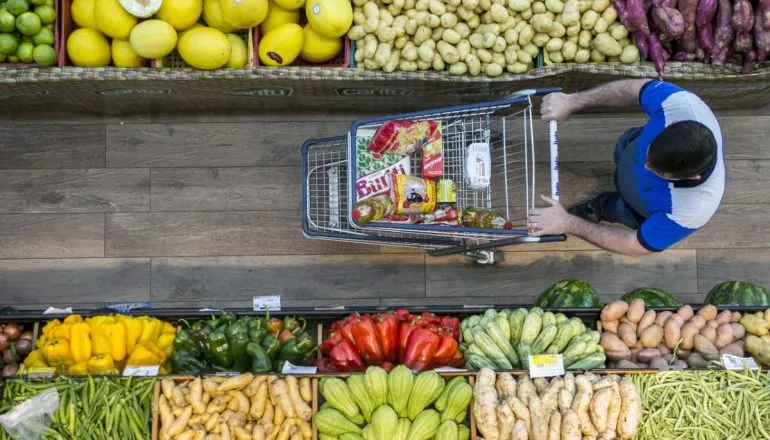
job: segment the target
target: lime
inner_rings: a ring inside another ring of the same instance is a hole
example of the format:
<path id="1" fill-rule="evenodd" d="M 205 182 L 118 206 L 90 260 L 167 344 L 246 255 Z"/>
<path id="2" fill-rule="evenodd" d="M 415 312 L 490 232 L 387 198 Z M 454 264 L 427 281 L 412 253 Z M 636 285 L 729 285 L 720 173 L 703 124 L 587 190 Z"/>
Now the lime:
<path id="1" fill-rule="evenodd" d="M 8 63 L 16 64 L 20 62 L 19 58 L 15 55 L 8 55 L 7 59 Z"/>
<path id="2" fill-rule="evenodd" d="M 15 16 L 6 10 L 0 10 L 0 32 L 13 32 L 15 29 Z"/>
<path id="3" fill-rule="evenodd" d="M 17 48 L 19 43 L 19 37 L 15 34 L 10 34 L 4 33 L 0 35 L 0 53 L 7 54 L 15 54 Z"/>
<path id="4" fill-rule="evenodd" d="M 31 63 L 34 58 L 33 56 L 34 44 L 30 42 L 22 42 L 18 46 L 16 54 L 21 62 L 26 63 Z"/>
<path id="5" fill-rule="evenodd" d="M 54 23 L 55 19 L 55 11 L 53 7 L 48 5 L 42 5 L 34 8 L 34 13 L 39 17 L 42 24 L 46 25 Z"/>
<path id="6" fill-rule="evenodd" d="M 29 6 L 26 0 L 8 0 L 6 4 L 9 12 L 16 16 L 28 11 Z"/>
<path id="7" fill-rule="evenodd" d="M 30 36 L 35 35 L 39 32 L 42 26 L 40 18 L 35 14 L 31 12 L 26 12 L 17 16 L 16 21 L 16 26 L 19 31 L 24 35 Z"/>
<path id="8" fill-rule="evenodd" d="M 41 28 L 37 34 L 32 37 L 32 42 L 36 45 L 54 45 L 54 32 L 47 28 Z"/>
<path id="9" fill-rule="evenodd" d="M 42 44 L 35 47 L 33 51 L 33 58 L 36 63 L 43 66 L 51 66 L 55 64 L 57 60 L 57 55 L 54 49 L 48 45 Z"/>

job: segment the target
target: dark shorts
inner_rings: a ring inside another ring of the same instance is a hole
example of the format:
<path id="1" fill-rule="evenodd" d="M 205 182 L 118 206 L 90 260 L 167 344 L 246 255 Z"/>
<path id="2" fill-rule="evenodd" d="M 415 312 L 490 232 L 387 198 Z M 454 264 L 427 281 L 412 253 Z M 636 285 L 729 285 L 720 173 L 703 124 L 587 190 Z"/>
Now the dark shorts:
<path id="1" fill-rule="evenodd" d="M 626 202 L 618 191 L 612 192 L 604 192 L 592 200 L 591 206 L 594 210 L 598 218 L 603 221 L 622 224 L 632 229 L 638 229 L 646 218 L 637 212 Z M 620 159 L 621 154 L 628 145 L 635 141 L 642 129 L 640 128 L 631 128 L 621 135 L 616 144 L 614 154 L 614 160 L 617 166 Z M 614 179 L 616 188 L 617 188 L 617 170 L 616 168 Z"/>

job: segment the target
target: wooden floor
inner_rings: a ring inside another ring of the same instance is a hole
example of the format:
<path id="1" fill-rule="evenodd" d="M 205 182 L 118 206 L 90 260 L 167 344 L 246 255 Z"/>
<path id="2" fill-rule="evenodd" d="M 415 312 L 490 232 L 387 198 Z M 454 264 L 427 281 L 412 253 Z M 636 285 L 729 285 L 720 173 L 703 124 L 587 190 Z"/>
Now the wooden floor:
<path id="1" fill-rule="evenodd" d="M 306 240 L 300 232 L 300 145 L 307 138 L 344 134 L 355 115 L 160 116 L 150 115 L 118 119 L 64 115 L 42 119 L 6 114 L 0 127 L 0 305 L 39 309 L 49 305 L 92 306 L 114 301 L 153 300 L 157 307 L 249 307 L 253 295 L 281 294 L 284 306 L 345 306 L 527 303 L 552 282 L 569 277 L 584 278 L 608 299 L 638 286 L 662 287 L 688 301 L 699 301 L 716 281 L 740 279 L 770 284 L 770 117 L 767 112 L 721 115 L 728 169 L 727 191 L 722 208 L 705 228 L 672 250 L 642 258 L 619 257 L 574 238 L 559 244 L 507 247 L 504 262 L 493 267 L 476 267 L 463 257 L 431 258 L 417 251 Z M 560 126 L 562 198 L 567 205 L 612 186 L 611 152 L 619 131 L 643 123 L 642 114 L 581 117 Z"/>

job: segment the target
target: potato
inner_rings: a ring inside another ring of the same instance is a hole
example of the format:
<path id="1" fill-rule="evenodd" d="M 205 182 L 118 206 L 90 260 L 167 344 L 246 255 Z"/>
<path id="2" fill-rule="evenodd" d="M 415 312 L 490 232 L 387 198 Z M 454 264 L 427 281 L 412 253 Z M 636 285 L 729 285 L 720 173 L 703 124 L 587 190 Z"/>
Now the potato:
<path id="1" fill-rule="evenodd" d="M 661 357 L 661 351 L 656 348 L 647 348 L 642 350 L 637 353 L 637 358 L 638 362 L 649 364 L 652 359 L 657 357 Z"/>
<path id="2" fill-rule="evenodd" d="M 548 33 L 548 35 L 554 38 L 560 38 L 566 35 L 566 28 L 559 22 L 558 21 L 554 21 L 551 29 Z"/>
<path id="3" fill-rule="evenodd" d="M 579 0 L 579 12 L 582 14 L 589 10 L 592 4 L 592 0 Z"/>
<path id="4" fill-rule="evenodd" d="M 463 23 L 458 23 L 454 28 L 454 30 L 460 34 L 463 39 L 467 39 L 469 36 L 471 32 L 469 27 L 466 23 L 462 22 Z"/>
<path id="5" fill-rule="evenodd" d="M 503 66 L 499 64 L 495 63 L 492 63 L 487 65 L 485 72 L 488 76 L 492 77 L 496 77 L 501 75 L 503 71 Z"/>
<path id="6" fill-rule="evenodd" d="M 618 15 L 616 10 L 613 6 L 609 6 L 608 8 L 604 10 L 601 14 L 601 16 L 608 24 L 612 24 L 617 22 Z"/>
<path id="7" fill-rule="evenodd" d="M 668 366 L 668 364 L 667 360 L 662 357 L 656 357 L 652 359 L 651 359 L 649 364 L 650 368 L 657 369 L 663 368 Z"/>
<path id="8" fill-rule="evenodd" d="M 707 325 L 705 321 L 701 316 L 697 315 L 694 315 L 688 322 L 689 322 L 694 324 L 698 330 L 699 330 Z"/>
<path id="9" fill-rule="evenodd" d="M 711 342 L 714 343 L 714 342 L 716 338 L 716 331 L 717 330 L 712 327 L 707 325 L 708 326 L 705 326 L 700 330 L 698 334 L 699 334 L 707 339 Z"/>
<path id="10" fill-rule="evenodd" d="M 612 387 L 604 387 L 596 391 L 591 401 L 589 406 L 591 418 L 594 426 L 599 433 L 604 432 L 607 428 L 610 403 L 611 403 L 614 392 Z"/>
<path id="11" fill-rule="evenodd" d="M 707 305 L 702 307 L 702 308 L 698 310 L 697 315 L 702 317 L 705 321 L 709 321 L 715 319 L 717 315 L 717 308 L 712 305 Z"/>
<path id="12" fill-rule="evenodd" d="M 430 0 L 417 0 L 415 4 L 415 9 L 418 11 L 428 11 L 429 9 L 430 4 Z"/>
<path id="13" fill-rule="evenodd" d="M 731 322 L 729 325 L 731 329 L 733 335 L 733 339 L 735 340 L 739 340 L 744 338 L 745 334 L 745 328 L 740 324 Z"/>
<path id="14" fill-rule="evenodd" d="M 468 41 L 471 47 L 478 49 L 483 48 L 484 41 L 483 40 L 483 35 L 482 35 L 478 33 L 473 33 L 469 36 Z"/>
<path id="15" fill-rule="evenodd" d="M 530 10 L 530 0 L 508 0 L 508 8 L 516 12 L 522 12 Z"/>
<path id="16" fill-rule="evenodd" d="M 679 343 L 681 335 L 681 328 L 683 324 L 682 318 L 678 315 L 674 314 L 668 319 L 664 325 L 664 338 L 665 344 L 668 348 L 672 349 Z"/>
<path id="17" fill-rule="evenodd" d="M 541 14 L 546 13 L 547 9 L 544 2 L 540 1 L 536 1 L 538 2 L 534 2 L 531 6 L 531 10 L 532 10 L 534 14 Z"/>
<path id="18" fill-rule="evenodd" d="M 429 9 L 431 13 L 439 16 L 445 13 L 446 12 L 446 8 L 444 4 L 439 0 L 430 0 L 429 3 Z"/>
<path id="19" fill-rule="evenodd" d="M 517 49 L 517 54 L 518 62 L 520 63 L 529 64 L 531 63 L 533 59 L 531 55 L 526 51 L 522 49 L 518 50 Z"/>
<path id="20" fill-rule="evenodd" d="M 402 58 L 399 62 L 399 70 L 403 71 L 412 72 L 418 70 L 417 64 L 416 61 L 412 61 Z"/>
<path id="21" fill-rule="evenodd" d="M 471 20 L 473 18 L 471 17 L 476 17 L 475 13 L 471 10 L 469 10 L 463 7 L 459 7 L 456 12 L 457 15 L 462 19 L 467 22 Z"/>
<path id="22" fill-rule="evenodd" d="M 439 41 L 437 44 L 437 50 L 440 55 L 445 62 L 449 64 L 454 64 L 460 61 L 459 57 L 459 53 L 455 47 L 443 41 Z"/>
<path id="23" fill-rule="evenodd" d="M 752 355 L 759 364 L 770 365 L 770 343 L 762 337 L 762 338 L 756 336 L 752 334 L 746 335 L 745 344 L 745 351 Z"/>
<path id="24" fill-rule="evenodd" d="M 683 305 L 675 312 L 684 320 L 682 321 L 687 322 L 689 320 L 694 316 L 694 312 L 691 306 L 689 305 Z"/>
<path id="25" fill-rule="evenodd" d="M 560 14 L 563 12 L 565 5 L 561 0 L 545 0 L 544 4 L 547 10 L 555 14 Z"/>
<path id="26" fill-rule="evenodd" d="M 488 63 L 492 62 L 492 53 L 489 51 L 485 49 L 478 49 L 476 50 L 476 54 L 481 63 Z"/>
<path id="27" fill-rule="evenodd" d="M 637 336 L 635 331 L 628 323 L 623 323 L 618 326 L 617 333 L 620 338 L 628 347 L 632 347 L 636 345 L 637 340 Z"/>
<path id="28" fill-rule="evenodd" d="M 591 6 L 592 10 L 600 13 L 607 9 L 610 5 L 610 1 L 608 0 L 593 0 Z"/>
<path id="29" fill-rule="evenodd" d="M 356 8 L 356 9 L 353 14 L 353 24 L 358 25 L 363 25 L 366 19 L 366 17 L 363 13 L 363 11 Z"/>
<path id="30" fill-rule="evenodd" d="M 428 70 L 432 68 L 432 60 L 431 62 L 427 62 L 420 59 L 419 58 L 416 62 L 417 66 L 417 69 L 423 71 Z"/>
<path id="31" fill-rule="evenodd" d="M 440 16 L 440 20 L 442 28 L 450 29 L 454 29 L 458 23 L 458 19 L 456 15 L 452 13 L 446 12 Z"/>
<path id="32" fill-rule="evenodd" d="M 434 29 L 440 27 L 441 23 L 439 16 L 438 16 L 434 14 L 429 14 L 426 19 L 425 24 L 432 29 Z"/>
<path id="33" fill-rule="evenodd" d="M 407 42 L 401 51 L 401 59 L 408 61 L 416 61 L 419 57 L 419 53 L 417 47 L 411 42 Z"/>
<path id="34" fill-rule="evenodd" d="M 692 368 L 704 368 L 708 367 L 708 362 L 700 353 L 696 352 L 691 352 L 686 359 L 687 364 Z"/>
<path id="35" fill-rule="evenodd" d="M 580 23 L 583 30 L 589 30 L 589 31 L 593 29 L 599 17 L 598 13 L 592 10 L 588 10 L 582 15 Z"/>
<path id="36" fill-rule="evenodd" d="M 532 41 L 537 47 L 544 47 L 550 39 L 550 38 L 547 34 L 543 34 L 539 33 L 537 34 L 536 34 Z"/>
<path id="37" fill-rule="evenodd" d="M 506 69 L 509 73 L 518 74 L 526 73 L 529 69 L 529 65 L 519 62 L 517 62 L 506 66 Z"/>
<path id="38" fill-rule="evenodd" d="M 719 349 L 719 355 L 727 354 L 740 357 L 745 357 L 744 345 L 744 341 L 735 341 Z"/>
<path id="39" fill-rule="evenodd" d="M 435 54 L 434 58 L 432 62 L 432 66 L 433 70 L 440 71 L 444 71 L 446 66 L 446 65 L 444 61 L 439 54 Z"/>
<path id="40" fill-rule="evenodd" d="M 581 29 L 579 23 L 577 24 L 566 27 L 566 35 L 569 37 L 577 37 L 580 33 Z"/>
<path id="41" fill-rule="evenodd" d="M 506 7 L 500 4 L 493 4 L 490 9 L 491 19 L 496 23 L 502 23 L 506 21 L 509 17 L 508 10 Z"/>
<path id="42" fill-rule="evenodd" d="M 578 45 L 583 48 L 588 49 L 591 47 L 591 43 L 593 39 L 593 37 L 590 32 L 590 31 L 585 30 L 581 30 L 578 36 Z"/>
<path id="43" fill-rule="evenodd" d="M 540 53 L 539 48 L 532 43 L 523 46 L 524 50 L 529 53 L 532 58 L 536 58 L 539 54 Z"/>
<path id="44" fill-rule="evenodd" d="M 445 29 L 442 34 L 442 39 L 447 42 L 454 45 L 458 44 L 462 39 L 462 38 L 459 33 L 452 29 Z"/>
<path id="45" fill-rule="evenodd" d="M 482 44 L 484 48 L 488 49 L 492 48 L 497 40 L 497 35 L 492 32 L 488 32 L 483 35 L 483 37 Z"/>
<path id="46" fill-rule="evenodd" d="M 504 33 L 504 38 L 507 44 L 510 45 L 518 45 L 519 33 L 514 29 L 509 29 Z"/>
<path id="47" fill-rule="evenodd" d="M 655 323 L 661 326 L 663 326 L 668 318 L 674 313 L 670 311 L 661 311 L 663 312 L 658 312 L 656 316 Z M 687 322 L 687 319 L 683 317 L 684 321 Z"/>
<path id="48" fill-rule="evenodd" d="M 507 47 L 507 44 L 503 36 L 498 36 L 495 41 L 494 45 L 492 47 L 493 52 L 499 53 L 503 53 Z"/>
<path id="49" fill-rule="evenodd" d="M 627 306 L 627 310 L 625 313 L 626 318 L 631 322 L 636 323 L 640 322 L 645 312 L 645 304 L 642 299 L 636 298 L 631 301 Z"/>
<path id="50" fill-rule="evenodd" d="M 530 43 L 533 39 L 535 34 L 534 27 L 527 25 L 519 31 L 519 35 L 518 44 L 523 47 Z"/>
<path id="51" fill-rule="evenodd" d="M 424 62 L 432 62 L 435 56 L 435 52 L 433 48 L 428 44 L 423 43 L 418 49 L 418 58 Z"/>
<path id="52" fill-rule="evenodd" d="M 720 357 L 717 349 L 707 338 L 699 334 L 694 336 L 693 340 L 694 342 L 694 347 L 705 359 L 710 360 L 716 360 Z"/>
<path id="53" fill-rule="evenodd" d="M 574 60 L 577 52 L 578 48 L 576 43 L 571 41 L 565 41 L 562 47 L 561 52 L 563 56 L 566 61 L 570 61 Z"/>
<path id="54" fill-rule="evenodd" d="M 713 342 L 717 349 L 721 349 L 726 346 L 732 343 L 734 339 L 732 330 L 729 324 L 721 324 L 716 330 L 716 336 Z"/>
<path id="55" fill-rule="evenodd" d="M 544 55 L 552 64 L 559 64 L 564 62 L 564 58 L 560 51 L 546 51 L 545 50 Z"/>
<path id="56" fill-rule="evenodd" d="M 513 16 L 509 16 L 500 26 L 501 33 L 502 32 L 504 32 L 510 29 L 512 29 L 520 22 L 517 18 Z"/>
<path id="57" fill-rule="evenodd" d="M 615 56 L 619 56 L 622 52 L 622 48 L 609 34 L 605 33 L 601 33 L 594 38 L 594 42 L 596 46 L 596 49 L 604 55 L 610 57 Z"/>
<path id="58" fill-rule="evenodd" d="M 614 361 L 618 361 L 623 359 L 627 360 L 631 358 L 631 351 L 627 345 L 616 335 L 611 333 L 602 333 L 600 340 L 600 345 L 604 348 L 607 358 Z"/>
<path id="59" fill-rule="evenodd" d="M 611 35 L 613 39 L 618 40 L 628 37 L 629 34 L 627 30 L 624 26 L 620 25 L 619 26 L 615 26 L 610 32 L 610 36 Z"/>
<path id="60" fill-rule="evenodd" d="M 681 327 L 680 335 L 681 341 L 680 347 L 685 350 L 691 350 L 693 347 L 693 338 L 696 333 L 697 335 L 699 331 L 694 323 L 689 322 Z"/>
<path id="61" fill-rule="evenodd" d="M 562 11 L 560 20 L 563 25 L 568 27 L 569 26 L 575 25 L 580 23 L 580 17 L 579 4 L 578 0 L 567 0 Z"/>
<path id="62" fill-rule="evenodd" d="M 462 59 L 463 59 L 470 53 L 471 49 L 470 43 L 466 40 L 462 40 L 456 47 L 461 60 Z"/>
<path id="63" fill-rule="evenodd" d="M 770 334 L 770 326 L 767 321 L 755 315 L 746 314 L 740 319 L 740 324 L 744 326 L 747 332 L 753 335 L 758 336 L 764 336 Z"/>
<path id="64" fill-rule="evenodd" d="M 533 15 L 533 11 L 530 9 L 527 10 L 518 14 L 522 20 L 530 20 Z"/>
<path id="65" fill-rule="evenodd" d="M 531 18 L 530 23 L 536 32 L 541 33 L 546 33 L 550 31 L 553 24 L 553 20 L 545 14 L 536 14 Z"/>
<path id="66" fill-rule="evenodd" d="M 601 320 L 601 324 L 602 330 L 605 331 L 613 333 L 617 333 L 618 332 L 619 322 L 618 320 L 608 321 Z"/>
<path id="67" fill-rule="evenodd" d="M 607 32 L 608 26 L 607 22 L 602 18 L 600 16 L 596 21 L 596 22 L 592 31 L 594 35 L 601 33 Z"/>
<path id="68" fill-rule="evenodd" d="M 742 316 L 742 314 L 741 313 L 736 311 L 737 312 L 731 312 L 731 322 L 736 323 L 737 323 L 741 320 Z"/>
<path id="69" fill-rule="evenodd" d="M 545 46 L 546 50 L 550 51 L 551 52 L 555 52 L 560 51 L 563 45 L 563 40 L 559 38 L 551 38 L 546 44 Z"/>
<path id="70" fill-rule="evenodd" d="M 655 347 L 659 345 L 663 339 L 664 333 L 663 327 L 657 324 L 654 324 L 644 330 L 640 335 L 639 340 L 641 341 L 641 345 L 646 348 L 650 348 Z"/>
<path id="71" fill-rule="evenodd" d="M 369 1 L 364 4 L 362 9 L 364 14 L 366 18 L 375 18 L 379 19 L 379 8 L 374 1 Z"/>
<path id="72" fill-rule="evenodd" d="M 665 344 L 662 344 L 657 347 L 660 352 L 664 357 L 671 354 L 672 353 L 671 349 L 666 346 Z"/>

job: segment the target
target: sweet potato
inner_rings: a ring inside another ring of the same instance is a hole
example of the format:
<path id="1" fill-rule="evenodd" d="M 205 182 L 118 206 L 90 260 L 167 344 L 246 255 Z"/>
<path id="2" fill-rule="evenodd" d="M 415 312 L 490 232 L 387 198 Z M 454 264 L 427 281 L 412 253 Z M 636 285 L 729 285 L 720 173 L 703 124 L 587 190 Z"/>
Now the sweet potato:
<path id="1" fill-rule="evenodd" d="M 624 301 L 616 300 L 604 306 L 604 307 L 601 311 L 600 317 L 602 321 L 609 321 L 618 320 L 625 315 L 629 308 L 629 304 Z"/>
<path id="2" fill-rule="evenodd" d="M 636 387 L 630 378 L 626 377 L 621 380 L 619 385 L 621 398 L 621 407 L 617 429 L 620 439 L 631 439 L 636 435 L 641 421 L 642 413 L 642 400 Z"/>
<path id="3" fill-rule="evenodd" d="M 699 47 L 703 49 L 707 55 L 713 54 L 715 50 L 714 33 L 713 29 L 710 23 L 702 27 L 698 28 L 697 33 L 697 39 Z M 716 322 L 712 320 L 711 322 Z"/>
<path id="4" fill-rule="evenodd" d="M 662 326 L 654 324 L 643 331 L 640 337 L 640 340 L 643 347 L 647 348 L 651 348 L 656 347 L 660 344 L 663 339 L 664 334 L 664 330 Z M 656 40 L 658 39 L 654 35 L 650 37 Z"/>
<path id="5" fill-rule="evenodd" d="M 657 7 L 652 10 L 652 17 L 655 28 L 661 33 L 660 37 L 669 41 L 676 39 L 684 32 L 684 20 L 680 12 L 674 8 L 662 7 Z"/>
<path id="6" fill-rule="evenodd" d="M 752 49 L 752 45 L 753 41 L 751 36 L 748 32 L 740 31 L 736 35 L 733 41 L 733 48 L 736 52 L 747 53 Z"/>
<path id="7" fill-rule="evenodd" d="M 646 36 L 650 36 L 650 32 L 644 0 L 627 0 L 626 5 L 629 19 L 633 26 L 633 27 L 641 32 Z"/>
<path id="8" fill-rule="evenodd" d="M 679 2 L 678 9 L 682 15 L 684 20 L 684 31 L 680 39 L 681 47 L 687 52 L 695 52 L 697 46 L 695 21 L 697 10 L 698 0 L 681 0 Z"/>
<path id="9" fill-rule="evenodd" d="M 581 427 L 581 421 L 577 412 L 571 409 L 569 409 L 563 413 L 561 427 L 561 440 L 581 440 L 582 436 Z"/>
<path id="10" fill-rule="evenodd" d="M 736 0 L 733 5 L 732 24 L 733 28 L 738 32 L 742 31 L 747 32 L 753 28 L 754 22 L 754 14 L 752 4 L 747 0 Z"/>
<path id="11" fill-rule="evenodd" d="M 712 19 L 716 11 L 718 3 L 717 0 L 700 0 L 700 1 L 697 7 L 696 18 L 696 25 L 699 27 L 704 27 L 709 24 L 711 24 Z"/>
<path id="12" fill-rule="evenodd" d="M 765 0 L 766 6 L 762 6 L 762 2 L 760 2 L 760 7 L 757 8 L 755 17 L 754 34 L 755 44 L 757 48 L 757 62 L 761 62 L 765 60 L 770 52 L 770 0 Z"/>
<path id="13" fill-rule="evenodd" d="M 614 0 L 614 5 L 618 15 L 618 17 L 622 24 L 627 28 L 629 32 L 636 32 L 637 29 L 632 21 L 631 21 L 628 9 L 625 0 Z"/>

